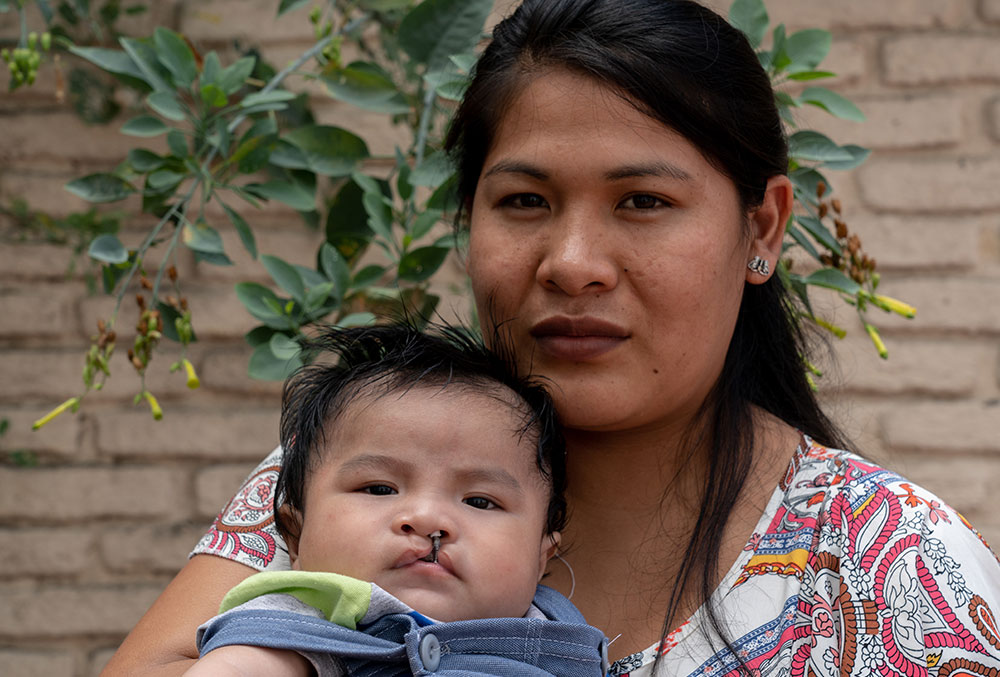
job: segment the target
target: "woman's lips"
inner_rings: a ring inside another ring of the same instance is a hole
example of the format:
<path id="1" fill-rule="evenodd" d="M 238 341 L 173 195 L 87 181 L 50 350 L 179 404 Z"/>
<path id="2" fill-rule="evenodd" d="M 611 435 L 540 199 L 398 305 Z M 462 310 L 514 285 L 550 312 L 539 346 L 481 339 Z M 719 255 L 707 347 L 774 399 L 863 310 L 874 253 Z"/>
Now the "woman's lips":
<path id="1" fill-rule="evenodd" d="M 613 323 L 590 317 L 555 316 L 538 322 L 531 328 L 530 333 L 543 353 L 556 359 L 576 362 L 585 361 L 596 358 L 616 348 L 630 338 L 627 330 Z"/>

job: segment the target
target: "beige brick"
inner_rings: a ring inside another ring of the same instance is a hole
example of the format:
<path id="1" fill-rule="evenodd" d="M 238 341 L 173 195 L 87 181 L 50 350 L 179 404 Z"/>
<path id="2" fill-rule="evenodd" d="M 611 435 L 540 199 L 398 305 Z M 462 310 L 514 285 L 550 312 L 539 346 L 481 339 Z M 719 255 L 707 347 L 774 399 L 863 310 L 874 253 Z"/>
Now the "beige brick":
<path id="1" fill-rule="evenodd" d="M 120 133 L 119 129 L 126 119 L 119 120 L 106 125 L 88 125 L 72 112 L 49 113 L 6 117 L 4 123 L 6 141 L 0 151 L 0 159 L 6 166 L 52 168 L 63 170 L 68 166 L 78 171 L 83 166 L 118 164 L 125 159 L 130 149 L 141 146 L 162 154 L 167 148 L 163 137 L 138 140 Z"/>
<path id="2" fill-rule="evenodd" d="M 81 332 L 75 305 L 83 290 L 71 285 L 35 285 L 30 287 L 18 286 L 7 286 L 0 289 L 0 337 L 8 338 L 31 337 L 45 337 L 75 340 Z"/>
<path id="3" fill-rule="evenodd" d="M 210 519 L 214 518 L 228 503 L 253 469 L 254 463 L 248 464 L 233 464 L 213 466 L 201 470 L 197 475 L 195 481 L 198 515 Z M 255 462 L 260 462 L 271 450 L 261 447 Z"/>
<path id="4" fill-rule="evenodd" d="M 915 454 L 905 454 L 891 467 L 908 479 L 932 492 L 960 512 L 967 515 L 982 511 L 984 506 L 989 505 L 995 493 L 995 478 L 1000 476 L 1000 456 L 976 456 L 954 455 L 944 458 L 939 455 Z"/>
<path id="5" fill-rule="evenodd" d="M 248 365 L 252 349 L 244 343 L 235 346 L 213 350 L 206 355 L 203 362 L 204 367 L 200 370 L 203 386 L 212 391 L 235 392 L 248 396 L 259 396 L 264 401 L 280 406 L 282 383 L 278 381 L 264 381 L 250 378 L 248 374 Z"/>
<path id="6" fill-rule="evenodd" d="M 65 281 L 71 264 L 75 258 L 69 245 L 29 244 L 14 244 L 4 243 L 0 248 L 0 278 L 15 279 L 22 281 L 34 280 Z M 81 274 L 87 267 L 85 256 L 81 255 L 77 260 L 73 280 L 81 280 Z"/>
<path id="7" fill-rule="evenodd" d="M 888 99 L 882 98 L 850 97 L 868 118 L 862 123 L 840 120 L 820 110 L 808 110 L 807 114 L 800 114 L 803 126 L 820 131 L 843 144 L 850 143 L 873 149 L 916 149 L 954 146 L 961 142 L 963 137 L 962 113 L 963 105 L 961 100 L 953 96 L 908 96 Z"/>
<path id="8" fill-rule="evenodd" d="M 0 538 L 8 547 L 7 555 L 0 562 L 0 578 L 29 575 L 39 576 L 80 573 L 93 563 L 92 545 L 95 539 L 90 531 L 80 528 L 41 528 L 13 529 L 5 528 L 0 530 Z"/>
<path id="9" fill-rule="evenodd" d="M 196 333 L 202 339 L 232 339 L 241 337 L 247 332 L 260 324 L 258 320 L 251 316 L 239 300 L 232 285 L 226 286 L 213 285 L 204 287 L 192 292 L 188 297 Z"/>
<path id="10" fill-rule="evenodd" d="M 112 528 L 100 536 L 100 551 L 103 559 L 109 569 L 116 572 L 159 573 L 174 574 L 186 563 L 188 553 L 205 531 L 205 524 L 196 526 L 180 525 L 164 525 Z"/>
<path id="11" fill-rule="evenodd" d="M 951 83 L 958 81 L 1000 82 L 1000 42 L 995 35 L 936 35 L 922 34 L 889 39 L 883 44 L 882 57 L 885 79 L 889 84 L 902 85 L 925 85 Z"/>
<path id="12" fill-rule="evenodd" d="M 80 176 L 82 172 L 53 173 L 5 170 L 0 175 L 0 201 L 6 203 L 15 198 L 23 198 L 31 208 L 44 211 L 55 217 L 63 217 L 71 213 L 89 210 L 93 205 L 65 190 L 66 183 Z M 109 206 L 102 206 L 102 209 L 113 209 L 129 213 L 135 213 L 139 211 L 140 202 L 138 198 L 130 198 Z M 110 170 L 113 165 L 109 165 L 103 169 Z"/>
<path id="13" fill-rule="evenodd" d="M 12 677 L 74 677 L 75 661 L 72 652 L 61 650 L 34 651 L 6 648 L 0 650 L 0 673 Z"/>
<path id="14" fill-rule="evenodd" d="M 888 443 L 894 449 L 937 451 L 946 453 L 959 452 L 987 452 L 1000 456 L 1000 407 L 974 402 L 945 403 L 941 402 L 895 405 L 885 413 L 882 421 Z"/>
<path id="15" fill-rule="evenodd" d="M 1000 0 L 980 0 L 980 14 L 987 22 L 996 23 L 1000 23 Z"/>
<path id="16" fill-rule="evenodd" d="M 988 126 L 991 136 L 996 140 L 1000 141 L 1000 98 L 996 98 L 991 101 L 987 107 Z"/>
<path id="17" fill-rule="evenodd" d="M 893 279 L 883 283 L 879 290 L 883 294 L 906 301 L 917 308 L 917 319 L 909 320 L 894 314 L 880 314 L 872 316 L 878 326 L 911 332 L 952 331 L 961 333 L 1000 332 L 1000 313 L 995 312 L 1000 306 L 1000 287 L 995 280 L 971 278 L 941 278 L 931 279 L 921 278 Z"/>
<path id="18" fill-rule="evenodd" d="M 37 588 L 8 586 L 0 592 L 0 637 L 20 638 L 25 637 L 51 638 L 69 636 L 89 636 L 128 632 L 160 592 L 161 585 L 116 586 L 41 586 Z M 53 613 L 56 608 L 60 613 Z"/>
<path id="19" fill-rule="evenodd" d="M 126 517 L 134 519 L 149 517 L 167 517 L 179 520 L 188 516 L 190 508 L 185 472 L 177 470 L 149 467 L 127 468 L 64 467 L 60 468 L 30 468 L 18 469 L 0 468 L 0 483 L 5 489 L 0 495 L 0 519 L 31 521 L 67 521 L 76 522 L 107 517 Z"/>
<path id="20" fill-rule="evenodd" d="M 842 389 L 847 393 L 865 393 L 885 396 L 927 394 L 943 397 L 957 397 L 974 393 L 984 372 L 989 372 L 997 357 L 995 347 L 985 343 L 945 341 L 909 340 L 902 337 L 885 337 L 891 357 L 886 361 L 879 357 L 867 335 L 859 329 L 852 327 L 847 339 L 836 343 L 838 368 L 830 374 L 833 381 L 842 383 Z M 881 317 L 873 313 L 871 319 L 877 324 Z"/>
<path id="21" fill-rule="evenodd" d="M 168 409 L 162 421 L 156 422 L 144 412 L 103 414 L 98 421 L 98 440 L 102 454 L 113 456 L 137 456 L 155 458 L 164 456 L 255 460 L 277 442 L 279 407 L 250 409 L 227 404 L 217 409 L 204 409 L 194 410 L 177 405 Z"/>
<path id="22" fill-rule="evenodd" d="M 170 27 L 174 26 L 173 18 L 177 5 L 183 0 L 157 0 L 157 2 L 142 5 L 148 10 L 139 14 L 131 15 L 122 14 L 115 24 L 116 29 L 129 36 L 141 36 L 152 34 L 154 28 L 161 25 Z M 16 40 L 19 36 L 18 14 L 13 10 L 4 14 L 0 14 L 0 40 Z M 44 24 L 44 20 L 35 3 L 26 3 L 26 17 L 30 29 L 41 31 Z M 92 5 L 92 17 L 97 12 Z"/>
<path id="23" fill-rule="evenodd" d="M 979 232 L 989 224 L 989 217 L 909 217 L 862 214 L 849 220 L 849 226 L 862 240 L 865 251 L 876 258 L 881 272 L 903 269 L 954 271 L 974 267 L 979 260 Z"/>
<path id="24" fill-rule="evenodd" d="M 865 204 L 875 209 L 913 213 L 984 210 L 1000 208 L 1000 192 L 996 188 L 1000 183 L 1000 157 L 960 157 L 919 160 L 911 160 L 900 158 L 871 160 L 861 167 L 858 174 Z"/>
<path id="25" fill-rule="evenodd" d="M 921 29 L 952 25 L 962 17 L 961 2 L 939 2 L 935 0 L 888 0 L 874 4 L 863 0 L 840 0 L 835 3 L 802 3 L 797 0 L 768 0 L 767 8 L 772 24 L 783 23 L 794 29 L 818 27 L 840 29 L 869 29 L 876 28 L 899 29 Z"/>
<path id="26" fill-rule="evenodd" d="M 356 107 L 331 99 L 317 99 L 314 103 L 314 113 L 318 123 L 341 127 L 361 137 L 366 141 L 370 153 L 374 156 L 393 156 L 396 148 L 406 149 L 412 141 L 412 132 L 404 125 L 393 125 L 389 116 L 383 115 L 359 113 Z"/>
<path id="27" fill-rule="evenodd" d="M 314 38 L 311 25 L 304 10 L 292 12 L 277 18 L 277 6 L 269 0 L 206 0 L 198 3 L 183 2 L 180 17 L 180 31 L 192 40 L 223 42 L 239 37 L 252 43 L 261 43 L 261 28 L 266 27 L 266 41 L 299 40 L 303 42 L 303 50 L 312 44 Z"/>
<path id="28" fill-rule="evenodd" d="M 277 256 L 290 263 L 316 268 L 316 254 L 325 237 L 322 231 L 310 232 L 296 215 L 281 227 L 250 222 L 253 227 L 259 255 L 267 254 Z M 252 281 L 268 282 L 270 278 L 259 257 L 255 262 L 240 240 L 238 235 L 228 221 L 219 221 L 216 226 L 222 236 L 226 252 L 235 266 L 215 266 L 199 262 L 197 269 L 199 279 L 215 281 Z M 241 212 L 244 218 L 260 216 L 252 207 Z"/>
<path id="29" fill-rule="evenodd" d="M 99 677 L 106 666 L 116 651 L 117 647 L 112 648 L 107 648 L 94 651 L 90 657 L 88 666 L 87 677 Z"/>
<path id="30" fill-rule="evenodd" d="M 37 431 L 32 431 L 32 423 L 42 417 L 63 401 L 76 393 L 76 384 L 67 383 L 62 395 L 43 405 L 24 408 L 7 405 L 0 407 L 0 419 L 8 419 L 9 427 L 6 433 L 0 440 L 0 447 L 6 452 L 25 450 L 46 454 L 50 453 L 78 457 L 84 428 L 83 420 L 80 413 L 66 412 Z"/>

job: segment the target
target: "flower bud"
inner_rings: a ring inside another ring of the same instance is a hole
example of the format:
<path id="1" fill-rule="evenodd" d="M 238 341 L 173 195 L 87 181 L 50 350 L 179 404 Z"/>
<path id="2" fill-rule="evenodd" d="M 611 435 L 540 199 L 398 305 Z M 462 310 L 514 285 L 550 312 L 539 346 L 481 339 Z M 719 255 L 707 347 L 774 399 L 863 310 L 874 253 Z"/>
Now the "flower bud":
<path id="1" fill-rule="evenodd" d="M 144 391 L 143 395 L 147 401 L 150 407 L 153 418 L 158 421 L 163 418 L 163 411 L 157 400 L 150 391 Z"/>
<path id="2" fill-rule="evenodd" d="M 883 359 L 888 359 L 888 351 L 877 330 L 872 324 L 865 323 L 865 329 L 872 341 L 879 355 Z"/>
<path id="3" fill-rule="evenodd" d="M 44 416 L 33 423 L 32 430 L 37 430 L 48 423 L 62 413 L 69 409 L 76 411 L 79 407 L 80 401 L 80 397 L 73 397 L 68 399 Z"/>
<path id="4" fill-rule="evenodd" d="M 888 296 L 879 295 L 875 295 L 874 299 L 879 306 L 887 310 L 898 314 L 907 318 L 914 318 L 916 313 L 916 308 L 906 303 Z"/>
<path id="5" fill-rule="evenodd" d="M 200 382 L 193 365 L 186 357 L 181 361 L 186 372 L 187 378 L 186 386 L 190 389 L 196 389 L 200 386 Z"/>

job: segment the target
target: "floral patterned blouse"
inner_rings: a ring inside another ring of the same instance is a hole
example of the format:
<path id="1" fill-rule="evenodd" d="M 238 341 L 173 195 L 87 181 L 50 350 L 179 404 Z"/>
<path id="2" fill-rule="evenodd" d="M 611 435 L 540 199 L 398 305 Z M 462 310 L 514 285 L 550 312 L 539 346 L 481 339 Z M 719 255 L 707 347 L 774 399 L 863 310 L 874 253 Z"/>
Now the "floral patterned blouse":
<path id="1" fill-rule="evenodd" d="M 713 597 L 728 638 L 754 677 L 777 675 L 805 677 L 891 675 L 947 677 L 1000 677 L 1000 561 L 967 520 L 926 490 L 849 452 L 825 448 L 804 437 L 741 555 L 722 580 Z M 272 522 L 273 492 L 281 457 L 276 449 L 253 473 L 193 551 L 230 558 L 258 569 L 281 569 L 290 566 Z M 738 660 L 717 641 L 709 642 L 703 627 L 707 619 L 702 608 L 658 645 L 619 660 L 611 667 L 610 677 L 691 676 L 735 676 L 740 674 Z"/>

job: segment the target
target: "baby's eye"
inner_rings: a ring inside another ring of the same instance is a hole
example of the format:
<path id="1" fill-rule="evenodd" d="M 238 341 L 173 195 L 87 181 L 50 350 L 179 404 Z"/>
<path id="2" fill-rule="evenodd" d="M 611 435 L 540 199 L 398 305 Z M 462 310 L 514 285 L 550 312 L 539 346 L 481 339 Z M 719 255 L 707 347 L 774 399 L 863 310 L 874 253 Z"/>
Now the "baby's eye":
<path id="1" fill-rule="evenodd" d="M 384 496 L 396 494 L 397 492 L 394 488 L 388 485 L 380 484 L 374 484 L 362 488 L 361 491 L 374 496 Z"/>
<path id="2" fill-rule="evenodd" d="M 535 209 L 547 207 L 547 203 L 544 198 L 537 194 L 529 193 L 521 193 L 505 197 L 501 202 L 502 206 L 507 206 L 519 209 Z"/>
<path id="3" fill-rule="evenodd" d="M 670 205 L 664 200 L 655 196 L 647 194 L 636 194 L 630 196 L 621 202 L 620 206 L 627 209 L 646 210 L 654 209 L 660 207 L 669 207 Z"/>
<path id="4" fill-rule="evenodd" d="M 484 510 L 495 509 L 499 507 L 492 501 L 484 497 L 476 496 L 465 498 L 464 501 L 465 503 L 477 509 Z"/>

